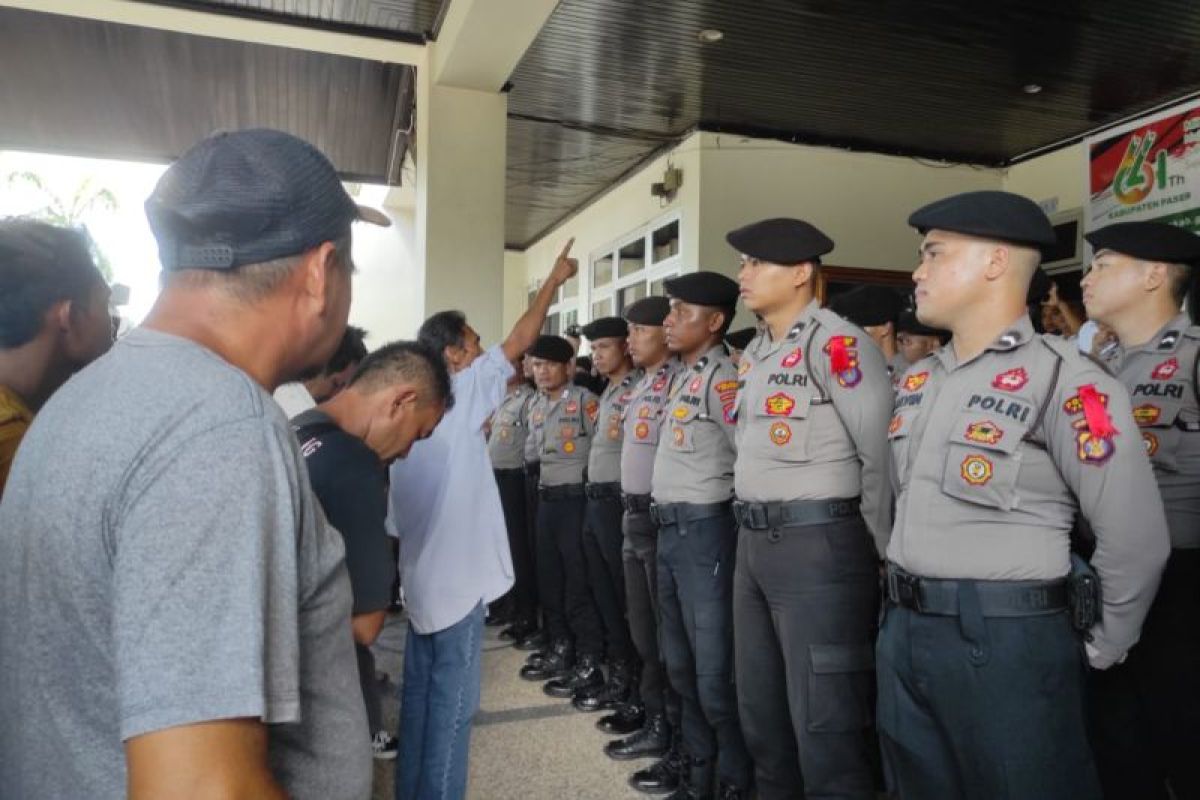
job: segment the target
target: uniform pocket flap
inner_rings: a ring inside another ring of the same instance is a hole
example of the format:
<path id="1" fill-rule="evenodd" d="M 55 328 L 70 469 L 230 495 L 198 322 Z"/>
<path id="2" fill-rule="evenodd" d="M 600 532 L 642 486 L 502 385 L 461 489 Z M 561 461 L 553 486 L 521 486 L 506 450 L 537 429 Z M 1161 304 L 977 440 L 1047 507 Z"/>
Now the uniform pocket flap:
<path id="1" fill-rule="evenodd" d="M 1152 401 L 1135 404 L 1132 410 L 1134 419 L 1139 427 L 1170 427 L 1174 425 L 1182 408 L 1182 404 L 1174 401 Z"/>
<path id="2" fill-rule="evenodd" d="M 809 647 L 812 669 L 815 674 L 827 674 L 870 671 L 874 669 L 875 662 L 873 645 L 865 643 L 858 644 L 811 644 Z"/>
<path id="3" fill-rule="evenodd" d="M 679 399 L 672 407 L 669 415 L 672 420 L 683 423 L 689 422 L 697 417 L 700 412 L 700 401 L 698 397 L 688 397 Z"/>
<path id="4" fill-rule="evenodd" d="M 777 390 L 765 392 L 762 396 L 762 400 L 757 403 L 757 407 L 753 409 L 755 414 L 760 417 L 802 419 L 808 417 L 812 396 L 807 392 L 801 392 Z M 746 413 L 746 409 L 742 408 L 742 413 Z"/>

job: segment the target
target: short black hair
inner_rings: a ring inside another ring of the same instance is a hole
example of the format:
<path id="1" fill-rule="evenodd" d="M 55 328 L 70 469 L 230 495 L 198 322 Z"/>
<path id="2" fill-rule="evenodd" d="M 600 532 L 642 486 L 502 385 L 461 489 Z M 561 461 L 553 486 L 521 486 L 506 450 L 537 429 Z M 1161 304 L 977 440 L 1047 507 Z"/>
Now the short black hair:
<path id="1" fill-rule="evenodd" d="M 449 310 L 436 313 L 427 319 L 421 326 L 418 332 L 417 339 L 431 348 L 443 359 L 446 347 L 460 347 L 464 346 L 467 323 L 466 316 L 462 311 L 454 310 Z"/>
<path id="2" fill-rule="evenodd" d="M 411 381 L 427 388 L 433 401 L 443 403 L 447 411 L 453 407 L 454 402 L 449 371 L 441 354 L 435 352 L 426 344 L 419 341 L 397 341 L 388 344 L 368 354 L 362 361 L 347 385 L 368 392 L 376 391 L 400 381 Z"/>
<path id="3" fill-rule="evenodd" d="M 0 219 L 0 348 L 16 348 L 31 342 L 40 331 L 45 313 L 55 304 L 64 301 L 85 302 L 92 291 L 105 283 L 92 257 L 92 243 L 84 232 L 26 218 Z"/>
<path id="4" fill-rule="evenodd" d="M 366 331 L 358 327 L 348 325 L 338 346 L 333 355 L 322 371 L 322 375 L 331 375 L 342 371 L 354 364 L 362 362 L 366 357 L 368 353 L 365 343 Z"/>

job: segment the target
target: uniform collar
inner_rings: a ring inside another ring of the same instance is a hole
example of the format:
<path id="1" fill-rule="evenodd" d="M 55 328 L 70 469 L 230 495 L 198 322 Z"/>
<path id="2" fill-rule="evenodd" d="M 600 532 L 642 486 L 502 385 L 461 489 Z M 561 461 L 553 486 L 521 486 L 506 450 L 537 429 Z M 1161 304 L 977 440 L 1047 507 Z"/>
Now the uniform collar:
<path id="1" fill-rule="evenodd" d="M 1143 344 L 1129 348 L 1120 348 L 1125 355 L 1141 352 L 1151 352 L 1164 353 L 1173 352 L 1177 350 L 1184 333 L 1192 324 L 1189 317 L 1186 313 L 1182 312 L 1170 320 Z"/>
<path id="2" fill-rule="evenodd" d="M 1029 315 L 1025 312 L 1013 324 L 1009 326 L 978 355 L 975 359 L 990 351 L 999 352 L 1006 352 L 1014 350 L 1024 345 L 1033 339 L 1036 335 Z M 959 365 L 952 340 L 935 352 L 935 356 L 948 373 Z"/>
<path id="3" fill-rule="evenodd" d="M 820 307 L 817 301 L 813 299 L 802 310 L 789 327 L 788 331 L 783 340 L 776 342 L 772 339 L 769 327 L 764 323 L 760 323 L 759 332 L 753 354 L 757 358 L 768 356 L 783 344 L 793 342 L 799 339 L 802 331 L 810 325 Z"/>
<path id="4" fill-rule="evenodd" d="M 707 351 L 691 368 L 699 372 L 706 369 L 719 359 L 728 357 L 728 352 L 723 343 L 719 342 Z"/>

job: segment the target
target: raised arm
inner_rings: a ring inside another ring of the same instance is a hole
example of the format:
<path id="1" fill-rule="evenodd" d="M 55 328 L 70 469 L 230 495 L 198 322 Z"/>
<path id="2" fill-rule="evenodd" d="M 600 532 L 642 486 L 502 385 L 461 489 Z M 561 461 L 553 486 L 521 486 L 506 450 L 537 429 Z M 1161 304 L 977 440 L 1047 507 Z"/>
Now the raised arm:
<path id="1" fill-rule="evenodd" d="M 578 272 L 578 260 L 569 256 L 574 241 L 572 237 L 566 244 L 558 256 L 547 279 L 540 288 L 530 307 L 517 322 L 508 336 L 502 344 L 502 349 L 506 358 L 511 362 L 516 361 L 531 347 L 539 334 L 558 288 Z"/>

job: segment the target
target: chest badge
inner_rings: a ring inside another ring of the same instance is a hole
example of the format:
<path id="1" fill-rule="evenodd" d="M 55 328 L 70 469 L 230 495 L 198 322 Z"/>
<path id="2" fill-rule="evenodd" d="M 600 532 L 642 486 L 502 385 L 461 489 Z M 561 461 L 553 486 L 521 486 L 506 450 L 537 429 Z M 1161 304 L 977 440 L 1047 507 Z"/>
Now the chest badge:
<path id="1" fill-rule="evenodd" d="M 1004 436 L 1004 431 L 992 422 L 987 420 L 970 423 L 967 428 L 964 437 L 967 441 L 980 444 L 993 445 L 997 444 Z"/>
<path id="2" fill-rule="evenodd" d="M 1169 380 L 1174 377 L 1179 368 L 1177 357 L 1172 357 L 1157 365 L 1151 373 L 1151 378 L 1155 380 Z"/>
<path id="3" fill-rule="evenodd" d="M 1104 464 L 1115 451 L 1115 446 L 1110 437 L 1098 436 L 1090 430 L 1086 419 L 1081 419 L 1073 423 L 1077 448 L 1077 456 L 1080 462 L 1096 465 Z"/>
<path id="4" fill-rule="evenodd" d="M 1024 387 L 1028 382 L 1029 378 L 1027 371 L 1022 367 L 1017 367 L 997 374 L 993 379 L 992 384 L 993 388 L 1005 391 L 1017 391 Z"/>
<path id="5" fill-rule="evenodd" d="M 1144 431 L 1141 433 L 1147 456 L 1154 456 L 1159 448 L 1159 441 L 1157 435 L 1149 431 Z"/>
<path id="6" fill-rule="evenodd" d="M 835 375 L 837 383 L 844 388 L 853 388 L 861 382 L 862 376 L 857 357 L 856 344 L 856 336 L 832 336 L 823 349 L 828 355 L 830 360 L 830 370 Z"/>
<path id="7" fill-rule="evenodd" d="M 638 422 L 634 429 L 635 436 L 639 441 L 648 438 L 650 430 L 648 422 Z"/>
<path id="8" fill-rule="evenodd" d="M 563 443 L 562 448 L 563 452 L 569 454 L 573 453 L 576 449 L 575 441 L 567 441 Z"/>
<path id="9" fill-rule="evenodd" d="M 640 419 L 648 419 L 651 415 L 651 407 L 647 405 L 643 405 L 638 409 L 637 416 Z"/>
<path id="10" fill-rule="evenodd" d="M 975 453 L 966 457 L 960 465 L 960 474 L 964 481 L 973 486 L 982 486 L 989 482 L 993 475 L 993 463 L 986 457 Z"/>
<path id="11" fill-rule="evenodd" d="M 684 445 L 685 435 L 684 428 L 677 426 L 673 426 L 673 441 L 676 447 L 681 447 Z"/>
<path id="12" fill-rule="evenodd" d="M 796 403 L 794 399 L 789 395 L 783 392 L 779 392 L 768 397 L 765 402 L 766 414 L 773 416 L 788 416 L 795 407 Z"/>
<path id="13" fill-rule="evenodd" d="M 786 355 L 784 357 L 781 361 L 781 366 L 785 368 L 792 368 L 799 364 L 802 359 L 802 349 L 798 347 Z"/>
<path id="14" fill-rule="evenodd" d="M 1161 408 L 1151 404 L 1144 404 L 1136 407 L 1132 410 L 1133 416 L 1136 422 L 1139 426 L 1150 426 L 1155 424 L 1161 417 Z"/>
<path id="15" fill-rule="evenodd" d="M 771 442 L 777 446 L 783 446 L 789 443 L 792 437 L 792 432 L 790 426 L 783 422 L 775 422 L 770 426 L 769 435 Z"/>
<path id="16" fill-rule="evenodd" d="M 688 412 L 687 406 L 683 405 L 679 405 L 673 410 L 672 415 L 673 417 L 681 420 L 687 416 Z"/>
<path id="17" fill-rule="evenodd" d="M 565 406 L 564 410 L 566 413 L 573 414 L 578 412 L 579 408 L 578 403 L 574 401 L 569 401 Z"/>
<path id="18" fill-rule="evenodd" d="M 749 360 L 743 357 L 738 366 L 738 375 L 742 376 L 749 372 L 752 367 L 752 365 Z"/>
<path id="19" fill-rule="evenodd" d="M 908 392 L 915 392 L 922 388 L 926 382 L 929 376 L 929 371 L 923 371 L 909 376 L 904 379 L 903 386 L 904 390 Z"/>
<path id="20" fill-rule="evenodd" d="M 694 395 L 700 391 L 703 385 L 703 380 L 702 376 L 696 376 L 689 385 L 688 392 Z"/>
<path id="21" fill-rule="evenodd" d="M 1084 406 L 1082 398 L 1078 394 L 1069 398 L 1063 405 L 1063 410 L 1069 414 L 1076 414 L 1084 412 Z M 1096 395 L 1102 405 L 1107 406 L 1108 402 L 1108 395 L 1097 391 Z"/>
<path id="22" fill-rule="evenodd" d="M 902 427 L 903 421 L 903 417 L 898 414 L 891 418 L 888 428 L 888 434 L 891 435 L 895 434 Z"/>

